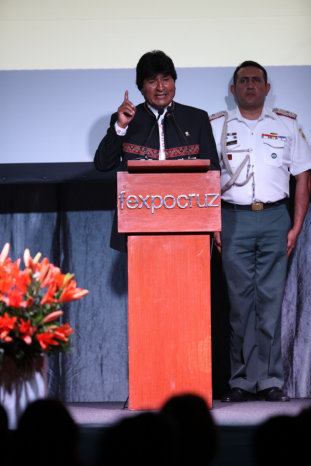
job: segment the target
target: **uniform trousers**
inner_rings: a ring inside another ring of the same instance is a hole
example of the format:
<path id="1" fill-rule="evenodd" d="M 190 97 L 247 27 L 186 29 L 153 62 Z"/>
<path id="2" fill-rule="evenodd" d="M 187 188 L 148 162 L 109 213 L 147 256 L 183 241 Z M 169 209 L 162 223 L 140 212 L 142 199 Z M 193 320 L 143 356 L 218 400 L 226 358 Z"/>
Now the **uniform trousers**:
<path id="1" fill-rule="evenodd" d="M 222 262 L 228 288 L 228 293 L 230 304 L 230 347 L 231 377 L 229 383 L 231 388 L 238 387 L 253 393 L 273 386 L 282 388 L 284 382 L 281 349 L 281 312 L 286 278 L 287 264 L 287 234 L 290 228 L 290 218 L 286 205 L 282 204 L 259 211 L 243 210 L 222 207 Z"/>

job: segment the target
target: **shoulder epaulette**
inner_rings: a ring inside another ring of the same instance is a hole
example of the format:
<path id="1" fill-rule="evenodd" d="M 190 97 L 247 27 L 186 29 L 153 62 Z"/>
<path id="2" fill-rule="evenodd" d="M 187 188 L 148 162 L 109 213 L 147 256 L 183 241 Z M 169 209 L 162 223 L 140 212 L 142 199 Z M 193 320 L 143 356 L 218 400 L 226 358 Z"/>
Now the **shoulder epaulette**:
<path id="1" fill-rule="evenodd" d="M 213 114 L 209 116 L 210 121 L 214 120 L 221 117 L 227 116 L 227 111 L 220 111 L 218 112 Z"/>
<path id="2" fill-rule="evenodd" d="M 289 111 L 277 108 L 274 108 L 273 111 L 275 113 L 278 115 L 280 115 L 288 117 L 292 119 L 296 119 L 297 118 L 297 114 L 294 113 Z"/>

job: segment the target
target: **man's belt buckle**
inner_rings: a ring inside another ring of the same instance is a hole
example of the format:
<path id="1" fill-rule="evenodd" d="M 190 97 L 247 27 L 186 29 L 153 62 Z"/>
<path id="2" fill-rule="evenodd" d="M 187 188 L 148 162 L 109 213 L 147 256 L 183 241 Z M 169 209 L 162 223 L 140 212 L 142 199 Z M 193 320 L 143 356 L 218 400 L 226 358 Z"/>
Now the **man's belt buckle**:
<path id="1" fill-rule="evenodd" d="M 261 202 L 256 202 L 252 203 L 252 211 L 259 211 L 263 210 L 264 206 L 265 205 Z"/>

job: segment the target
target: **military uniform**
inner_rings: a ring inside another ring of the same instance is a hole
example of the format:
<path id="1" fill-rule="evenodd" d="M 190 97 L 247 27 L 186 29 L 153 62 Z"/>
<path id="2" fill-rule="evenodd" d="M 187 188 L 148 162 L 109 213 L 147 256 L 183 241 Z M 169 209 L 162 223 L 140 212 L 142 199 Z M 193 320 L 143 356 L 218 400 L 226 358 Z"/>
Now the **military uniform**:
<path id="1" fill-rule="evenodd" d="M 243 118 L 238 108 L 231 112 L 221 112 L 210 116 L 213 131 L 219 155 L 221 168 L 222 208 L 222 255 L 223 267 L 226 278 L 230 303 L 231 347 L 231 377 L 229 382 L 231 388 L 237 387 L 253 393 L 272 387 L 282 388 L 284 382 L 281 352 L 281 309 L 286 277 L 287 261 L 287 235 L 291 225 L 286 203 L 289 196 L 289 183 L 290 175 L 297 175 L 311 168 L 311 151 L 293 113 L 264 106 L 262 113 L 258 120 L 248 120 Z"/>

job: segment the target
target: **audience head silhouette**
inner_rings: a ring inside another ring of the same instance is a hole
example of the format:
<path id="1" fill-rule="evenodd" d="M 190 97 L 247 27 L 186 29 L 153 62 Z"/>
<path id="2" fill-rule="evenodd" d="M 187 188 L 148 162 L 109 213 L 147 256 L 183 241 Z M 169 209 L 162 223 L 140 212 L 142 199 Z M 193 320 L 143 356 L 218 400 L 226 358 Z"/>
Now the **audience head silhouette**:
<path id="1" fill-rule="evenodd" d="M 260 424 L 255 430 L 253 438 L 253 444 L 254 462 L 255 466 L 274 466 L 292 464 L 290 465 L 301 464 L 296 462 L 297 450 L 297 418 L 287 415 L 281 415 L 277 416 L 274 416 Z"/>
<path id="2" fill-rule="evenodd" d="M 176 465 L 175 456 L 175 431 L 170 421 L 164 416 L 159 413 L 149 412 L 145 412 L 125 418 L 113 425 L 102 437 L 98 462 L 98 466 L 119 466 L 132 464 L 136 466 L 172 466 Z"/>
<path id="3" fill-rule="evenodd" d="M 211 464 L 212 460 L 215 456 L 218 449 L 218 431 L 207 404 L 202 397 L 194 394 L 184 394 L 175 396 L 168 400 L 163 407 L 161 412 L 172 419 L 176 426 L 178 437 L 178 466 L 197 466 Z"/>
<path id="4" fill-rule="evenodd" d="M 28 464 L 35 466 L 75 466 L 80 465 L 78 451 L 78 427 L 65 406 L 60 401 L 46 398 L 37 400 L 29 404 L 21 416 L 16 430 L 14 434 L 13 443 L 18 446 L 13 453 L 13 465 Z"/>

